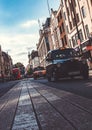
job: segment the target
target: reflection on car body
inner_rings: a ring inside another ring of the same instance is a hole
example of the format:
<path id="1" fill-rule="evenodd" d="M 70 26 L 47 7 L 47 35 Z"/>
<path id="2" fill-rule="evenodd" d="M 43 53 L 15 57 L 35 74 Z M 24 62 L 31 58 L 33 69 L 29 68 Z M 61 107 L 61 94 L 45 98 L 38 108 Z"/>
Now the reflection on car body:
<path id="1" fill-rule="evenodd" d="M 82 59 L 82 57 L 80 57 L 76 51 L 72 48 L 67 48 L 65 49 L 59 49 L 53 50 L 48 52 L 46 59 L 46 69 L 47 77 L 48 81 L 56 81 L 60 78 L 67 77 L 72 77 L 80 75 L 81 76 L 85 79 L 88 79 L 89 75 L 88 66 L 86 60 L 87 59 Z"/>
<path id="2" fill-rule="evenodd" d="M 40 66 L 39 66 L 35 68 L 34 67 L 33 75 L 34 79 L 36 79 L 40 77 L 45 77 L 46 75 L 46 69 L 44 67 Z"/>

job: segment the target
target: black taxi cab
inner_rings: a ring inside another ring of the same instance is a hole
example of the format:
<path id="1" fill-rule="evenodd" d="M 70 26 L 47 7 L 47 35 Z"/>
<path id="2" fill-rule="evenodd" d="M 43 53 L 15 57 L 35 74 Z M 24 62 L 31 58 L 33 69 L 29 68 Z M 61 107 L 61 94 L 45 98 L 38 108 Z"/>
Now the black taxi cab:
<path id="1" fill-rule="evenodd" d="M 82 76 L 84 80 L 85 79 L 88 79 L 89 75 L 88 65 L 86 59 L 83 59 L 82 56 L 81 56 L 77 53 L 75 49 L 71 48 L 67 48 L 63 49 L 60 48 L 60 49 L 53 50 L 48 52 L 47 56 L 46 57 L 46 74 L 48 81 L 56 81 L 61 78 L 69 77 L 73 78 L 75 76 Z"/>

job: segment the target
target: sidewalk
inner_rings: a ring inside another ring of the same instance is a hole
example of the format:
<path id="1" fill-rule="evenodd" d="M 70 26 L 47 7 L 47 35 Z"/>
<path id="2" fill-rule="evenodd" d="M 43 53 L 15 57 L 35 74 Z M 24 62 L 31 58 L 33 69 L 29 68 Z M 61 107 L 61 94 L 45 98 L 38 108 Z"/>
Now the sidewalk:
<path id="1" fill-rule="evenodd" d="M 54 88 L 51 88 L 45 85 L 38 83 L 31 82 L 27 80 L 23 81 L 22 81 L 9 91 L 4 96 L 0 98 L 0 130 L 92 130 L 92 100 L 78 96 L 68 92 L 58 90 Z"/>

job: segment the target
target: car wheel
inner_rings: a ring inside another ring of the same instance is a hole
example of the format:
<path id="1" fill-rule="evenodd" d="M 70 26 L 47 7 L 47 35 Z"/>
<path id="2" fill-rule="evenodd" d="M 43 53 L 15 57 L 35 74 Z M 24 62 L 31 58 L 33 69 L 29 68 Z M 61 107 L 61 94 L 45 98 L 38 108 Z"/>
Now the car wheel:
<path id="1" fill-rule="evenodd" d="M 50 83 L 51 81 L 51 77 L 48 76 L 47 78 Z"/>
<path id="2" fill-rule="evenodd" d="M 55 72 L 53 70 L 51 77 L 51 81 L 54 82 L 58 81 L 58 79 Z"/>
<path id="3" fill-rule="evenodd" d="M 88 71 L 85 70 L 83 73 L 83 79 L 88 79 L 89 78 L 89 74 Z"/>
<path id="4" fill-rule="evenodd" d="M 82 69 L 82 73 L 83 79 L 88 79 L 89 77 L 89 71 L 87 67 L 84 67 L 83 71 Z"/>

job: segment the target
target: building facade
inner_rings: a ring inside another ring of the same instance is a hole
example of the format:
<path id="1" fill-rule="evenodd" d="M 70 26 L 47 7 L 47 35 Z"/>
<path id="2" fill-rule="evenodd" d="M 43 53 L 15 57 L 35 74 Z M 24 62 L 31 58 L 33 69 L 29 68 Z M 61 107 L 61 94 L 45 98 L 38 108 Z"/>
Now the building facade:
<path id="1" fill-rule="evenodd" d="M 57 13 L 57 18 L 56 16 L 58 23 L 58 27 L 59 31 L 58 32 L 58 36 L 60 37 L 59 40 L 60 38 L 59 43 L 59 47 L 64 47 L 68 46 L 68 40 L 67 35 L 66 26 L 64 18 L 62 6 L 60 5 L 58 10 Z"/>
<path id="2" fill-rule="evenodd" d="M 39 57 L 39 61 L 40 65 L 45 66 L 45 58 L 49 50 L 51 50 L 62 47 L 71 47 L 77 50 L 78 52 L 85 53 L 88 59 L 91 58 L 91 63 L 92 61 L 92 11 L 92 0 L 61 0 L 60 6 L 59 7 L 57 11 L 53 11 L 53 9 L 51 9 L 51 11 L 50 18 L 47 18 L 45 24 L 43 24 L 43 27 L 41 31 L 40 29 L 40 36 L 39 41 L 37 45 L 37 49 Z"/>
<path id="3" fill-rule="evenodd" d="M 46 67 L 45 66 L 45 60 L 47 53 L 49 50 L 53 50 L 54 48 L 53 41 L 52 43 L 51 30 L 50 26 L 51 20 L 51 18 L 47 18 L 45 24 L 43 24 L 43 28 L 41 29 L 39 35 L 40 33 L 40 36 L 39 41 L 37 45 L 37 49 L 38 53 L 40 66 Z"/>
<path id="4" fill-rule="evenodd" d="M 1 46 L 0 47 L 0 78 L 1 78 L 3 73 L 4 77 L 9 79 L 12 73 L 12 71 L 13 65 L 11 56 L 10 56 L 5 52 L 2 51 Z"/>
<path id="5" fill-rule="evenodd" d="M 88 39 L 92 32 L 92 12 L 91 14 L 92 6 L 92 0 L 83 0 L 85 1 L 79 0 L 61 0 L 61 4 L 64 17 L 66 27 L 68 35 L 69 43 L 70 46 L 74 48 L 78 46 L 81 42 L 82 43 Z"/>

